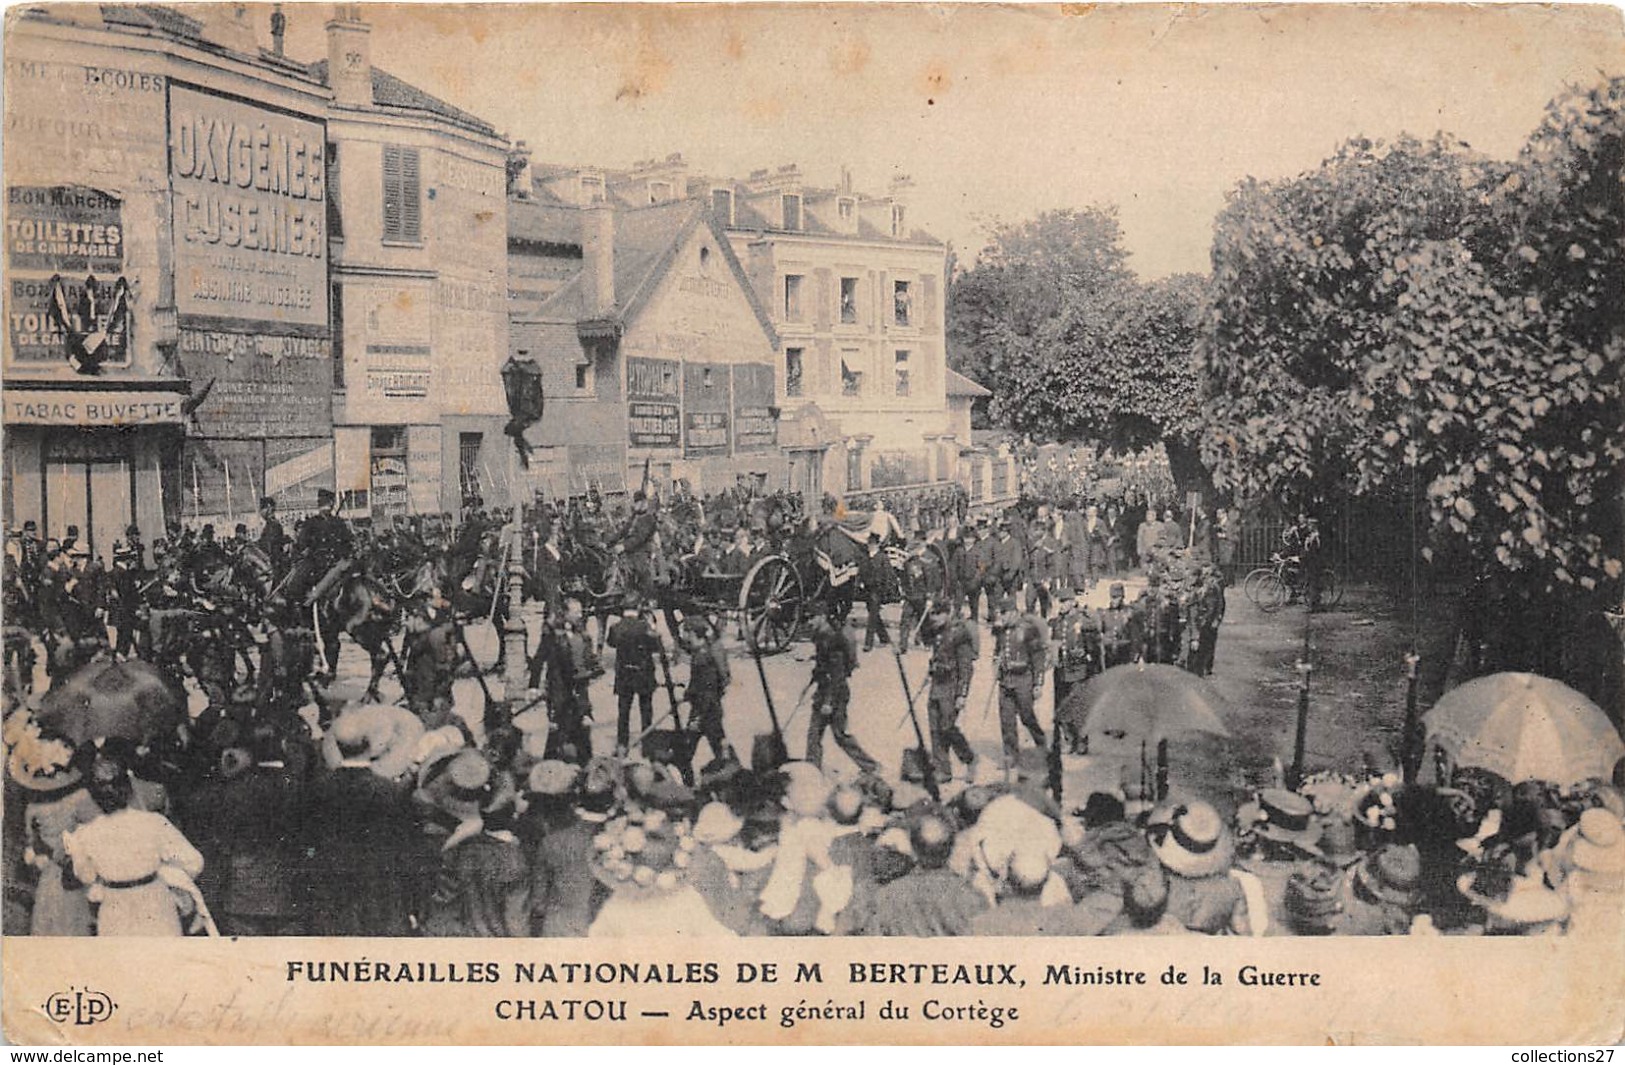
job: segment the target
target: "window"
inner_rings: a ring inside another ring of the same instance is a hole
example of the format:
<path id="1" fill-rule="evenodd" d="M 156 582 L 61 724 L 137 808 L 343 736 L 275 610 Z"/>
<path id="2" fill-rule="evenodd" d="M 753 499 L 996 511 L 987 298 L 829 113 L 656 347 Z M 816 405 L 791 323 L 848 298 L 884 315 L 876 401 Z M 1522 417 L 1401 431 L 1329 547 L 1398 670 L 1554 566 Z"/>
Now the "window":
<path id="1" fill-rule="evenodd" d="M 837 199 L 837 206 L 838 218 L 843 225 L 850 226 L 853 222 L 855 211 L 855 200 L 842 197 Z"/>
<path id="2" fill-rule="evenodd" d="M 422 193 L 419 149 L 385 144 L 383 151 L 384 218 L 383 240 L 418 244 L 422 238 Z"/>
<path id="3" fill-rule="evenodd" d="M 707 367 L 702 370 L 702 386 L 706 389 L 712 389 L 714 386 L 712 369 Z"/>
<path id="4" fill-rule="evenodd" d="M 788 230 L 797 231 L 802 230 L 802 197 L 798 194 L 785 194 L 782 198 L 782 208 L 784 228 Z"/>
<path id="5" fill-rule="evenodd" d="M 846 453 L 847 461 L 847 492 L 862 491 L 862 450 L 860 446 L 850 445 Z"/>
<path id="6" fill-rule="evenodd" d="M 909 361 L 910 351 L 902 349 L 895 351 L 894 359 L 895 373 L 895 394 L 900 397 L 910 396 L 910 378 Z"/>
<path id="7" fill-rule="evenodd" d="M 343 239 L 342 213 L 339 203 L 339 144 L 331 141 L 326 147 L 325 185 L 327 229 L 329 237 L 335 239 Z"/>
<path id="8" fill-rule="evenodd" d="M 464 508 L 483 506 L 483 502 L 480 486 L 480 454 L 484 435 L 479 432 L 464 432 L 459 434 L 459 484 Z"/>
<path id="9" fill-rule="evenodd" d="M 649 203 L 654 204 L 669 202 L 673 197 L 673 188 L 671 183 L 666 181 L 650 181 L 649 186 Z"/>
<path id="10" fill-rule="evenodd" d="M 784 283 L 784 316 L 787 321 L 798 322 L 802 320 L 802 291 L 804 275 L 786 275 Z"/>
<path id="11" fill-rule="evenodd" d="M 858 322 L 858 291 L 859 279 L 855 277 L 841 277 L 840 282 L 840 290 L 839 321 L 844 324 L 853 324 Z"/>
<path id="12" fill-rule="evenodd" d="M 848 357 L 843 355 L 841 362 L 842 396 L 855 397 L 862 395 L 862 383 L 863 375 L 862 371 L 853 369 Z"/>
<path id="13" fill-rule="evenodd" d="M 345 389 L 343 285 L 335 282 L 330 285 L 330 300 L 329 311 L 332 359 L 332 388 Z"/>
<path id="14" fill-rule="evenodd" d="M 374 426 L 371 430 L 371 449 L 374 454 L 385 453 L 406 453 L 406 426 Z"/>
<path id="15" fill-rule="evenodd" d="M 589 383 L 589 374 L 590 366 L 585 364 L 578 364 L 575 368 L 575 387 L 577 391 L 587 391 Z"/>
<path id="16" fill-rule="evenodd" d="M 724 225 L 732 225 L 734 221 L 734 198 L 733 191 L 729 189 L 713 189 L 712 194 L 712 201 L 713 211 L 718 221 Z"/>
<path id="17" fill-rule="evenodd" d="M 584 175 L 580 176 L 581 203 L 588 204 L 602 202 L 604 198 L 604 182 L 602 176 L 592 175 Z"/>
<path id="18" fill-rule="evenodd" d="M 911 320 L 912 300 L 910 282 L 906 281 L 895 281 L 894 286 L 894 323 L 899 326 L 909 326 Z"/>
<path id="19" fill-rule="evenodd" d="M 792 398 L 803 396 L 803 358 L 804 348 L 787 348 L 785 352 L 786 381 L 785 388 L 786 396 Z"/>
<path id="20" fill-rule="evenodd" d="M 901 237 L 905 235 L 905 210 L 903 206 L 894 204 L 891 209 L 891 235 L 895 237 Z"/>

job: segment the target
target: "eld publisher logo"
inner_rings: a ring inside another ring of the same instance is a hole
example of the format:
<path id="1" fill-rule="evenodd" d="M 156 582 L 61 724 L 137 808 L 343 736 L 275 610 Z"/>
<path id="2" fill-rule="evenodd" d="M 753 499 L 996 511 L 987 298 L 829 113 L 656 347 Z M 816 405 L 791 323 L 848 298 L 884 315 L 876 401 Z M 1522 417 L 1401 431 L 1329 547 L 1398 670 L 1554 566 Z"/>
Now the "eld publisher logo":
<path id="1" fill-rule="evenodd" d="M 78 1026 L 88 1026 L 110 1019 L 118 1006 L 106 993 L 92 990 L 88 988 L 74 988 L 53 994 L 46 1001 L 43 1008 L 48 1018 L 57 1023 L 71 1023 Z"/>

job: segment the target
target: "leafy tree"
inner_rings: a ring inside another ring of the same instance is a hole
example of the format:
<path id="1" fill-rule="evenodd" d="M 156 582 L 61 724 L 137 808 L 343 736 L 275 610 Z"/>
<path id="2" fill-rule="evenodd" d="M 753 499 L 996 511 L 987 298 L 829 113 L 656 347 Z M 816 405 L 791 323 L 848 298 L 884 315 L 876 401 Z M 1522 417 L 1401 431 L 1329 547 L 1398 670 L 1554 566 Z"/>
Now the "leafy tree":
<path id="1" fill-rule="evenodd" d="M 995 424 L 1041 439 L 1086 440 L 1130 451 L 1167 438 L 1174 449 L 1193 426 L 1197 392 L 1194 353 L 1202 281 L 1190 274 L 1142 285 L 1129 268 L 1115 209 L 1050 210 L 1022 223 L 999 225 L 974 267 L 957 275 L 951 288 L 948 319 L 950 363 L 995 392 L 989 411 Z"/>
<path id="2" fill-rule="evenodd" d="M 1620 576 L 1618 468 L 1625 454 L 1621 425 L 1621 244 L 1625 215 L 1620 209 L 1621 80 L 1598 89 L 1557 100 L 1520 158 L 1512 164 L 1490 162 L 1451 140 L 1351 141 L 1317 170 L 1286 182 L 1246 182 L 1232 193 L 1215 226 L 1211 304 L 1200 349 L 1211 387 L 1201 449 L 1217 480 L 1252 494 L 1274 494 L 1309 502 L 1343 493 L 1415 496 L 1431 516 L 1436 542 L 1458 546 L 1531 587 L 1570 586 L 1590 593 Z"/>

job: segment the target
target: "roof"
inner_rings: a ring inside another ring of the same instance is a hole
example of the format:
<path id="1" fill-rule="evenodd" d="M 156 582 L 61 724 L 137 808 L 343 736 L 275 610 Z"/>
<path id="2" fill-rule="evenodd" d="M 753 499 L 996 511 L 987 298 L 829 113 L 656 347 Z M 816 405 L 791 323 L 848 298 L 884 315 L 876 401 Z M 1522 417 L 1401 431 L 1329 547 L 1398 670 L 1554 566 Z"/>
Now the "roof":
<path id="1" fill-rule="evenodd" d="M 183 39 L 200 40 L 202 35 L 202 23 L 171 7 L 157 4 L 101 4 L 100 9 L 103 21 L 108 24 L 154 29 Z"/>
<path id="2" fill-rule="evenodd" d="M 611 318 L 623 327 L 635 319 L 650 299 L 690 235 L 702 225 L 711 231 L 716 248 L 773 344 L 777 346 L 777 334 L 726 237 L 715 227 L 708 205 L 695 200 L 677 200 L 641 208 L 614 207 L 614 282 L 615 308 Z M 585 271 L 575 276 L 548 299 L 537 312 L 538 317 L 581 322 L 594 318 L 586 299 Z"/>
<path id="3" fill-rule="evenodd" d="M 581 242 L 581 210 L 561 205 L 555 201 L 522 200 L 510 197 L 507 204 L 508 224 L 508 237 L 510 246 L 538 246 L 579 247 Z"/>
<path id="4" fill-rule="evenodd" d="M 499 136 L 494 127 L 475 116 L 375 66 L 371 72 L 374 104 L 380 107 L 416 111 L 432 115 L 474 132 L 493 137 Z M 324 85 L 328 83 L 328 62 L 324 59 L 311 64 L 307 68 L 311 76 Z"/>
<path id="5" fill-rule="evenodd" d="M 946 394 L 950 397 L 986 398 L 992 395 L 991 391 L 978 383 L 948 367 L 946 379 Z"/>

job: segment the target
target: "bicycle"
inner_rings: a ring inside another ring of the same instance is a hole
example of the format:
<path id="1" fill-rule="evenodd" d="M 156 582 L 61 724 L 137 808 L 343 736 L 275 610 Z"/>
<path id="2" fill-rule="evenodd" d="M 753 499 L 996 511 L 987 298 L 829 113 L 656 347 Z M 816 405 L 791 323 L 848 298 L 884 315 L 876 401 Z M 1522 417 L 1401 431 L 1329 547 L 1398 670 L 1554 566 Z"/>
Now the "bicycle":
<path id="1" fill-rule="evenodd" d="M 1242 581 L 1243 594 L 1263 612 L 1272 613 L 1280 607 L 1296 600 L 1300 592 L 1308 596 L 1300 556 L 1286 556 L 1272 553 L 1269 565 L 1255 568 Z M 1346 588 L 1334 568 L 1327 566 L 1319 570 L 1317 576 L 1317 608 L 1331 608 L 1337 606 L 1343 597 Z"/>

